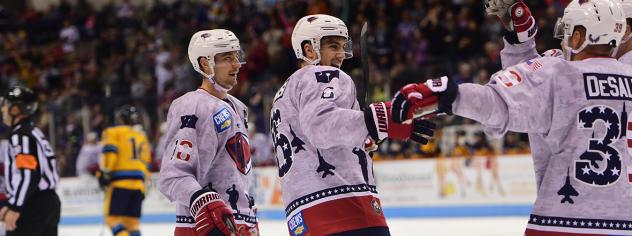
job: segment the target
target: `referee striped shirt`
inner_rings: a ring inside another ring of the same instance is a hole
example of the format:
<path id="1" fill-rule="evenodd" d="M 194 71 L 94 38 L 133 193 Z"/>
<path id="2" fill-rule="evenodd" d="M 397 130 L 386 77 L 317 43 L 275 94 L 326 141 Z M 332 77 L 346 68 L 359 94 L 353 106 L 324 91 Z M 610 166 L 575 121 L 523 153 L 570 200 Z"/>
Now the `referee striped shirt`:
<path id="1" fill-rule="evenodd" d="M 56 159 L 52 148 L 42 132 L 29 121 L 25 121 L 13 127 L 12 132 L 8 140 L 7 151 L 5 152 L 5 182 L 8 193 L 8 205 L 10 209 L 19 212 L 30 197 L 42 191 L 55 190 L 59 180 Z"/>

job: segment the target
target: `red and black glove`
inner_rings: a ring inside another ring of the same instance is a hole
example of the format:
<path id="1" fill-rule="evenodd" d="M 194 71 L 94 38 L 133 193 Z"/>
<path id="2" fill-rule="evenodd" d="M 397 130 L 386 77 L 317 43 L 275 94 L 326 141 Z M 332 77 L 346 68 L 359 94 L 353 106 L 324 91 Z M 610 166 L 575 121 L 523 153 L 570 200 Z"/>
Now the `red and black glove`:
<path id="1" fill-rule="evenodd" d="M 191 198 L 190 209 L 191 216 L 193 216 L 195 220 L 195 229 L 198 236 L 209 236 L 217 233 L 217 231 L 224 235 L 231 235 L 235 230 L 235 222 L 232 214 L 232 210 L 225 204 L 218 193 L 205 190 L 200 190 L 193 194 Z"/>
<path id="2" fill-rule="evenodd" d="M 517 44 L 525 42 L 531 39 L 536 35 L 538 29 L 534 18 L 531 13 L 529 8 L 522 0 L 518 0 L 508 9 L 508 13 L 511 19 L 504 35 L 505 40 L 512 44 Z"/>
<path id="3" fill-rule="evenodd" d="M 371 138 L 378 143 L 386 138 L 389 138 L 397 140 L 406 140 L 410 139 L 419 143 L 424 144 L 428 143 L 428 139 L 434 135 L 434 129 L 436 129 L 436 125 L 434 123 L 420 119 L 414 119 L 412 123 L 406 124 L 396 123 L 392 122 L 390 111 L 391 103 L 389 102 L 378 102 L 369 105 L 364 111 L 365 122 Z"/>
<path id="4" fill-rule="evenodd" d="M 391 113 L 393 122 L 399 123 L 403 123 L 408 120 L 417 118 L 426 119 L 439 115 L 452 115 L 452 104 L 456 98 L 458 91 L 458 85 L 444 76 L 442 78 L 430 79 L 425 82 L 417 84 L 408 84 L 401 88 L 394 96 L 392 102 Z"/>

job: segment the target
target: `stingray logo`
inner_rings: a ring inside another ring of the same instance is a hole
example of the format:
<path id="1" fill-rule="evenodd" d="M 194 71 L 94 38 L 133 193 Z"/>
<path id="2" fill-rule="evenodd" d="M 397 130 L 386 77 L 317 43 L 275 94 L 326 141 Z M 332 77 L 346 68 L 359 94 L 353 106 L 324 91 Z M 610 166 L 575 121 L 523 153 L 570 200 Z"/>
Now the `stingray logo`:
<path id="1" fill-rule="evenodd" d="M 200 36 L 201 37 L 205 39 L 210 37 L 211 35 L 209 33 L 205 33 Z"/>
<path id="2" fill-rule="evenodd" d="M 310 23 L 311 23 L 319 17 L 313 16 L 311 17 L 310 17 L 306 20 Z"/>
<path id="3" fill-rule="evenodd" d="M 599 36 L 598 36 L 595 38 L 594 39 L 592 34 L 589 35 L 589 40 L 593 43 L 597 43 L 600 39 L 600 37 L 605 36 L 607 36 L 607 34 L 603 34 Z"/>

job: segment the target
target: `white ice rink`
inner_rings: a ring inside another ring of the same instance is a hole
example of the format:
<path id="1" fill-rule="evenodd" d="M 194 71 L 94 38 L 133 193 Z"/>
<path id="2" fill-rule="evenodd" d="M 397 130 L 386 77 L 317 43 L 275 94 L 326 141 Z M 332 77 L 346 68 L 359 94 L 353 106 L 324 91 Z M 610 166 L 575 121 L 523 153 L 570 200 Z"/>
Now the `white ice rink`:
<path id="1" fill-rule="evenodd" d="M 399 218 L 387 220 L 392 236 L 414 236 L 418 235 L 429 236 L 504 236 L 523 235 L 525 226 L 527 221 L 527 217 L 487 217 L 483 218 Z M 79 225 L 77 226 L 61 225 L 60 230 L 60 236 L 111 236 L 111 233 L 104 226 L 94 225 Z M 289 235 L 284 221 L 278 221 L 262 220 L 260 224 L 261 235 L 266 236 L 282 236 Z M 146 223 L 142 225 L 141 234 L 145 236 L 173 236 L 173 224 L 166 224 Z"/>

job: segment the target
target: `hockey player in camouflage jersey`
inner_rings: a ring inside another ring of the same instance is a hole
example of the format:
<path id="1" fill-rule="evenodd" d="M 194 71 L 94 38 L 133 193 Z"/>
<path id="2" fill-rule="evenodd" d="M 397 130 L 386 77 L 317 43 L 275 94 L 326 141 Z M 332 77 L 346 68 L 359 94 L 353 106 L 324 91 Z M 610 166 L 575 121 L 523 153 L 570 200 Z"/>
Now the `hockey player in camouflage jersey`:
<path id="1" fill-rule="evenodd" d="M 198 31 L 192 36 L 188 50 L 189 58 L 195 70 L 204 76 L 201 87 L 196 90 L 189 92 L 172 102 L 167 117 L 166 147 L 158 182 L 160 190 L 167 198 L 176 203 L 176 236 L 189 236 L 226 235 L 258 235 L 256 209 L 250 202 L 252 194 L 248 192 L 250 187 L 249 178 L 253 171 L 250 158 L 247 125 L 247 107 L 240 101 L 227 93 L 237 82 L 237 75 L 244 59 L 237 37 L 230 31 L 221 29 Z"/>
<path id="2" fill-rule="evenodd" d="M 271 132 L 278 165 L 288 226 L 291 236 L 348 235 L 371 235 L 380 236 L 389 234 L 375 185 L 371 157 L 365 149 L 365 143 L 377 143 L 387 137 L 402 140 L 411 139 L 424 144 L 433 133 L 434 124 L 416 119 L 411 125 L 391 124 L 388 113 L 390 102 L 373 103 L 362 111 L 357 100 L 353 80 L 339 68 L 344 60 L 352 56 L 351 44 L 346 25 L 338 18 L 326 15 L 311 15 L 304 17 L 297 22 L 292 35 L 292 44 L 301 68 L 291 75 L 276 94 L 271 112 Z"/>
<path id="3" fill-rule="evenodd" d="M 543 142 L 530 144 L 532 150 L 544 155 L 533 155 L 538 188 L 538 194 L 525 232 L 526 236 L 569 235 L 632 235 L 632 203 L 628 196 L 632 195 L 632 151 L 627 110 L 632 99 L 632 68 L 610 57 L 614 48 L 620 43 L 624 33 L 625 18 L 620 4 L 606 0 L 574 0 L 566 8 L 560 22 L 564 25 L 558 35 L 562 38 L 562 49 L 569 58 L 544 57 L 509 67 L 495 74 L 487 85 L 466 84 L 456 85 L 445 77 L 426 83 L 405 85 L 393 99 L 393 120 L 399 122 L 415 115 L 403 110 L 416 110 L 424 100 L 438 96 L 438 112 L 451 113 L 479 121 L 484 125 L 488 134 L 498 136 L 510 131 L 541 135 Z M 458 92 L 455 101 L 445 94 Z M 425 93 L 429 88 L 433 93 Z"/>
<path id="4" fill-rule="evenodd" d="M 521 0 L 514 1 L 500 0 L 485 0 L 485 7 L 488 14 L 497 16 L 506 29 L 503 33 L 504 48 L 501 52 L 501 59 L 503 68 L 509 67 L 528 60 L 540 57 L 536 50 L 535 36 L 537 33 L 537 25 L 527 5 Z M 628 40 L 632 37 L 632 0 L 615 0 L 620 3 L 626 18 L 625 32 L 621 42 L 613 51 L 613 57 L 626 64 L 632 64 L 632 40 Z M 550 56 L 564 58 L 565 56 L 560 49 L 549 49 L 540 56 Z M 556 27 L 563 26 L 558 19 Z"/>

